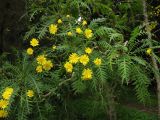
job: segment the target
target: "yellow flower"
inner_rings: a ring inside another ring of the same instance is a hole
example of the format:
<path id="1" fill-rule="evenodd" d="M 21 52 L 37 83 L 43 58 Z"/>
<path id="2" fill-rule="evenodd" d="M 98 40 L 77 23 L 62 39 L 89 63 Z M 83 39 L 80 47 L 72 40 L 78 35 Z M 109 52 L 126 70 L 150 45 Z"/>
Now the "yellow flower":
<path id="1" fill-rule="evenodd" d="M 31 98 L 32 96 L 33 98 L 34 94 L 33 90 L 28 90 L 27 92 L 27 96 Z"/>
<path id="2" fill-rule="evenodd" d="M 83 26 L 87 25 L 87 21 L 85 20 L 83 20 L 82 24 Z"/>
<path id="3" fill-rule="evenodd" d="M 88 47 L 85 49 L 85 51 L 87 54 L 91 54 L 92 53 L 92 49 Z"/>
<path id="4" fill-rule="evenodd" d="M 60 19 L 59 18 L 57 22 L 60 24 L 62 23 L 62 20 Z"/>
<path id="5" fill-rule="evenodd" d="M 66 15 L 67 18 L 70 18 L 70 15 Z"/>
<path id="6" fill-rule="evenodd" d="M 53 51 L 55 51 L 57 47 L 56 45 L 53 45 L 52 48 Z"/>
<path id="7" fill-rule="evenodd" d="M 80 29 L 82 28 L 77 27 L 79 28 L 76 28 L 76 33 L 81 34 L 84 32 Z"/>
<path id="8" fill-rule="evenodd" d="M 51 60 L 46 61 L 43 65 L 43 69 L 48 71 L 49 70 L 53 67 L 53 62 L 52 64 Z"/>
<path id="9" fill-rule="evenodd" d="M 89 57 L 87 55 L 84 55 L 80 56 L 80 64 L 81 62 L 84 66 L 87 65 L 88 61 L 89 63 Z"/>
<path id="10" fill-rule="evenodd" d="M 0 108 L 4 109 L 8 106 L 9 102 L 6 100 L 1 99 L 0 102 Z"/>
<path id="11" fill-rule="evenodd" d="M 84 34 L 87 39 L 91 38 L 93 35 L 92 30 L 88 28 L 88 29 L 85 30 Z"/>
<path id="12" fill-rule="evenodd" d="M 146 52 L 146 54 L 151 55 L 152 51 L 151 47 L 150 49 L 149 47 Z"/>
<path id="13" fill-rule="evenodd" d="M 95 65 L 100 66 L 102 62 L 100 58 L 96 58 L 94 61 L 94 63 Z"/>
<path id="14" fill-rule="evenodd" d="M 65 68 L 68 73 L 71 73 L 73 69 L 73 65 L 69 62 L 66 62 L 64 65 Z"/>
<path id="15" fill-rule="evenodd" d="M 3 99 L 7 99 L 6 100 L 10 99 L 11 96 L 13 92 L 13 88 L 7 87 L 6 86 L 5 90 L 2 95 Z"/>
<path id="16" fill-rule="evenodd" d="M 82 73 L 82 79 L 84 80 L 88 80 L 92 79 L 92 74 L 93 74 L 91 69 L 87 68 L 89 69 L 84 69 Z"/>
<path id="17" fill-rule="evenodd" d="M 8 116 L 8 112 L 4 110 L 0 110 L 0 118 L 4 118 Z"/>
<path id="18" fill-rule="evenodd" d="M 39 40 L 34 38 L 30 41 L 30 45 L 34 47 L 39 45 Z"/>
<path id="19" fill-rule="evenodd" d="M 73 35 L 72 32 L 68 32 L 67 34 L 68 36 L 72 36 Z"/>
<path id="20" fill-rule="evenodd" d="M 27 50 L 27 54 L 30 55 L 34 54 L 33 53 L 33 49 L 32 48 L 28 48 Z"/>
<path id="21" fill-rule="evenodd" d="M 42 66 L 41 67 L 40 65 L 36 67 L 36 69 L 37 73 L 41 73 L 43 71 Z"/>
<path id="22" fill-rule="evenodd" d="M 43 65 L 46 61 L 46 59 L 45 55 L 39 55 L 36 59 L 38 64 L 39 64 Z"/>
<path id="23" fill-rule="evenodd" d="M 56 34 L 58 29 L 57 26 L 58 25 L 52 24 L 49 26 L 49 30 L 50 34 Z"/>
<path id="24" fill-rule="evenodd" d="M 78 62 L 79 61 L 79 57 L 78 54 L 74 53 L 72 53 L 69 57 L 69 62 L 74 64 Z"/>

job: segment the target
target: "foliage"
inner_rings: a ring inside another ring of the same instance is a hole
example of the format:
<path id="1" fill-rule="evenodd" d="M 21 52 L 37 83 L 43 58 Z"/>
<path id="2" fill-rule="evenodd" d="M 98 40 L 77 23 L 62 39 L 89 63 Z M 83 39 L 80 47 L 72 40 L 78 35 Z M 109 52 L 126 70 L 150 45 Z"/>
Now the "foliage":
<path id="1" fill-rule="evenodd" d="M 17 60 L 15 65 L 8 62 L 3 63 L 2 70 L 2 74 L 0 74 L 1 84 L 0 90 L 3 91 L 8 86 L 13 87 L 14 91 L 15 91 L 11 98 L 8 110 L 9 112 L 8 118 L 21 120 L 30 119 L 46 120 L 51 119 L 62 119 L 65 117 L 66 120 L 77 119 L 93 119 L 100 115 L 110 118 L 113 117 L 116 112 L 116 104 L 118 97 L 116 90 L 123 88 L 123 85 L 133 85 L 135 90 L 136 95 L 139 101 L 145 104 L 149 101 L 150 95 L 148 88 L 151 82 L 152 74 L 154 70 L 149 62 L 150 53 L 146 56 L 146 51 L 149 46 L 149 40 L 146 39 L 146 33 L 142 24 L 142 21 L 136 21 L 135 15 L 142 12 L 139 0 L 135 0 L 135 2 L 119 3 L 115 3 L 110 0 L 106 1 L 100 0 L 66 0 L 52 0 L 48 1 L 44 0 L 28 0 L 28 18 L 30 22 L 28 26 L 28 31 L 24 37 L 24 39 L 27 45 L 21 55 Z M 154 40 L 152 40 L 154 46 L 151 50 L 159 48 L 159 43 Z M 155 54 L 157 60 L 160 58 Z M 27 94 L 29 89 L 31 93 Z"/>
<path id="2" fill-rule="evenodd" d="M 117 114 L 118 112 L 118 116 L 119 120 L 129 120 L 127 119 L 136 120 L 158 120 L 157 115 L 149 113 L 142 112 L 142 111 L 131 108 L 124 106 L 119 106 L 118 110 Z"/>

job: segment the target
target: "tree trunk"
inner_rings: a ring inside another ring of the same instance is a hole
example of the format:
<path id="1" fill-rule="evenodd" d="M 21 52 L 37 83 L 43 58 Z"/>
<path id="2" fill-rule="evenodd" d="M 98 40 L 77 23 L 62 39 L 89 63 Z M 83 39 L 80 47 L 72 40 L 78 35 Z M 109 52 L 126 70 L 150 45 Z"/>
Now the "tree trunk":
<path id="1" fill-rule="evenodd" d="M 152 64 L 154 69 L 154 71 L 153 69 L 154 74 L 157 84 L 157 90 L 158 104 L 158 116 L 159 120 L 160 120 L 160 75 L 157 62 L 153 55 L 151 55 Z M 152 38 L 151 31 L 149 27 L 149 23 L 147 11 L 146 1 L 145 0 L 141 0 L 143 1 L 143 8 L 144 20 L 144 24 L 146 28 L 147 36 L 148 34 L 148 39 L 151 40 Z M 150 47 L 152 47 L 152 41 L 150 41 Z"/>

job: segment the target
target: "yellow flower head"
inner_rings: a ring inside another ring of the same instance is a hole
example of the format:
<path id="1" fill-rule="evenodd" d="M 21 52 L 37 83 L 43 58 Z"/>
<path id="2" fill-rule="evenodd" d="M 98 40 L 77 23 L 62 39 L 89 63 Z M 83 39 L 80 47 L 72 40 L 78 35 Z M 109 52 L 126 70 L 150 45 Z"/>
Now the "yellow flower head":
<path id="1" fill-rule="evenodd" d="M 33 98 L 34 94 L 33 90 L 28 90 L 27 92 L 27 96 L 31 98 L 32 96 Z"/>
<path id="2" fill-rule="evenodd" d="M 37 73 L 41 73 L 43 70 L 42 66 L 40 65 L 36 67 L 36 69 Z"/>
<path id="3" fill-rule="evenodd" d="M 43 65 L 43 69 L 49 71 L 53 66 L 53 62 L 52 64 L 51 60 L 46 61 Z"/>
<path id="4" fill-rule="evenodd" d="M 62 20 L 60 19 L 59 18 L 57 22 L 59 23 L 57 24 L 62 24 Z"/>
<path id="5" fill-rule="evenodd" d="M 79 26 L 77 29 L 76 27 L 76 33 L 80 34 L 84 33 L 83 32 Z"/>
<path id="6" fill-rule="evenodd" d="M 14 89 L 10 87 L 6 87 L 5 90 L 2 95 L 3 99 L 8 100 L 9 100 L 14 90 L 12 90 Z"/>
<path id="7" fill-rule="evenodd" d="M 100 66 L 102 62 L 100 58 L 96 58 L 94 61 L 94 63 L 95 65 Z"/>
<path id="8" fill-rule="evenodd" d="M 82 24 L 83 26 L 87 25 L 87 21 L 85 20 L 83 20 Z"/>
<path id="9" fill-rule="evenodd" d="M 92 79 L 92 74 L 93 74 L 91 69 L 87 68 L 89 69 L 84 69 L 82 73 L 82 79 L 84 80 L 88 80 Z"/>
<path id="10" fill-rule="evenodd" d="M 88 47 L 85 49 L 85 51 L 87 54 L 91 54 L 92 53 L 92 49 Z"/>
<path id="11" fill-rule="evenodd" d="M 152 51 L 151 47 L 150 49 L 149 47 L 146 52 L 146 54 L 151 55 Z"/>
<path id="12" fill-rule="evenodd" d="M 55 51 L 57 47 L 56 45 L 53 45 L 52 48 L 53 51 Z"/>
<path id="13" fill-rule="evenodd" d="M 88 29 L 85 30 L 84 34 L 87 39 L 91 38 L 93 35 L 92 30 L 88 28 Z"/>
<path id="14" fill-rule="evenodd" d="M 0 110 L 0 118 L 6 118 L 8 116 L 8 112 L 4 110 Z"/>
<path id="15" fill-rule="evenodd" d="M 66 15 L 67 18 L 70 18 L 70 15 Z"/>
<path id="16" fill-rule="evenodd" d="M 32 48 L 28 48 L 27 50 L 27 54 L 30 55 L 32 55 L 34 51 L 33 50 Z"/>
<path id="17" fill-rule="evenodd" d="M 57 26 L 58 25 L 52 24 L 49 26 L 49 30 L 50 34 L 56 34 L 58 29 Z"/>
<path id="18" fill-rule="evenodd" d="M 30 45 L 34 47 L 39 45 L 39 40 L 34 38 L 30 41 Z"/>
<path id="19" fill-rule="evenodd" d="M 68 73 L 71 73 L 73 69 L 73 65 L 69 62 L 66 62 L 64 65 L 65 68 Z"/>
<path id="20" fill-rule="evenodd" d="M 72 36 L 73 35 L 72 32 L 68 32 L 67 34 L 68 36 Z"/>
<path id="21" fill-rule="evenodd" d="M 1 99 L 0 102 L 0 108 L 3 109 L 4 109 L 8 106 L 9 102 L 6 100 Z"/>
<path id="22" fill-rule="evenodd" d="M 45 55 L 39 55 L 36 59 L 38 64 L 39 64 L 43 65 L 46 61 L 46 59 Z"/>
<path id="23" fill-rule="evenodd" d="M 89 59 L 88 55 L 84 54 L 85 55 L 81 55 L 79 60 L 81 64 L 82 63 L 85 67 L 85 64 L 86 66 L 89 61 Z"/>
<path id="24" fill-rule="evenodd" d="M 69 57 L 69 62 L 75 64 L 79 61 L 79 57 L 78 54 L 74 53 L 72 53 Z"/>

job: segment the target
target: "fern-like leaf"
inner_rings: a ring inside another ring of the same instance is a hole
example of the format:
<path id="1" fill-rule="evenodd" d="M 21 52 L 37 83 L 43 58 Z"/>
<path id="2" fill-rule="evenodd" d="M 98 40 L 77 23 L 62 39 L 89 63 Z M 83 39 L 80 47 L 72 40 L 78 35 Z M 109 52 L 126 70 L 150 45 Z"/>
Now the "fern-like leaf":
<path id="1" fill-rule="evenodd" d="M 129 80 L 130 71 L 131 69 L 130 70 L 131 64 L 131 62 L 129 58 L 127 57 L 123 57 L 123 58 L 119 60 L 118 70 L 120 73 L 122 79 L 122 83 L 124 83 L 124 79 L 127 84 Z"/>
<path id="2" fill-rule="evenodd" d="M 82 82 L 84 81 L 78 80 L 72 83 L 73 90 L 76 92 L 74 93 L 80 93 L 84 92 L 84 91 L 86 88 L 85 84 Z"/>

